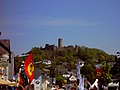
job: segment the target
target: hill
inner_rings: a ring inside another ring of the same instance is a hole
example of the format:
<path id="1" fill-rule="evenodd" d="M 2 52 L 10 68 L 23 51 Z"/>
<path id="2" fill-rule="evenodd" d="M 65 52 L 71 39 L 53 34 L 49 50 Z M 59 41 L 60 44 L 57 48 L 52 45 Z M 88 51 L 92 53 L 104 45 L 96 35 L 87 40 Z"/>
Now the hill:
<path id="1" fill-rule="evenodd" d="M 95 79 L 95 65 L 98 64 L 102 64 L 104 61 L 109 62 L 114 62 L 115 60 L 114 55 L 110 55 L 105 52 L 105 51 L 98 49 L 94 48 L 90 48 L 83 46 L 79 46 L 75 45 L 77 46 L 70 46 L 59 48 L 55 47 L 57 46 L 52 46 L 52 49 L 51 47 L 47 48 L 38 47 L 34 47 L 27 53 L 25 54 L 29 54 L 31 51 L 33 54 L 34 63 L 35 62 L 37 62 L 45 60 L 45 59 L 50 60 L 51 60 L 52 64 L 51 67 L 53 68 L 57 68 L 59 65 L 59 68 L 67 68 L 69 72 L 70 71 L 73 69 L 76 69 L 76 64 L 77 64 L 79 60 L 81 60 L 85 62 L 85 67 L 81 68 L 81 73 L 85 75 L 85 77 L 89 79 L 91 81 Z M 26 59 L 26 57 L 21 57 L 17 56 L 16 58 L 15 67 L 16 65 L 16 70 L 17 72 L 19 68 L 22 61 Z M 44 65 L 43 64 L 40 64 L 36 65 L 36 68 L 40 68 L 40 69 L 44 67 Z M 56 76 L 61 73 L 59 73 L 59 72 L 55 71 Z M 50 74 L 49 72 L 48 74 Z M 84 73 L 85 72 L 87 73 Z"/>

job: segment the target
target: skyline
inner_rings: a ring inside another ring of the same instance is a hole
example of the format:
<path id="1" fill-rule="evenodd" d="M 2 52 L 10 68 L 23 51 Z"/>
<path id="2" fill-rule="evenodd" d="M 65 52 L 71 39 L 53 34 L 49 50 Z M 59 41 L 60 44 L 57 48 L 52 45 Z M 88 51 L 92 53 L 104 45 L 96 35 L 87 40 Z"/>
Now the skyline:
<path id="1" fill-rule="evenodd" d="M 11 43 L 11 50 L 17 55 L 21 55 L 19 54 L 25 53 L 32 49 L 32 47 L 44 47 L 46 43 L 47 44 L 55 44 L 57 47 L 58 38 L 62 38 L 63 40 L 63 46 L 73 45 L 85 46 L 91 48 L 95 48 L 100 49 L 108 53 L 109 54 L 116 54 L 117 51 L 120 51 L 120 41 L 119 43 L 120 34 L 119 36 L 120 30 L 120 10 L 119 12 L 120 4 L 119 6 L 120 2 L 119 0 L 112 1 L 114 0 L 98 1 L 94 0 L 90 1 L 74 0 L 48 0 L 44 1 L 42 0 L 41 1 L 37 0 L 36 1 L 28 0 L 24 1 L 24 0 L 19 1 L 13 0 L 7 1 L 9 0 L 1 0 L 0 3 L 0 30 L 2 33 L 0 39 L 10 39 Z"/>

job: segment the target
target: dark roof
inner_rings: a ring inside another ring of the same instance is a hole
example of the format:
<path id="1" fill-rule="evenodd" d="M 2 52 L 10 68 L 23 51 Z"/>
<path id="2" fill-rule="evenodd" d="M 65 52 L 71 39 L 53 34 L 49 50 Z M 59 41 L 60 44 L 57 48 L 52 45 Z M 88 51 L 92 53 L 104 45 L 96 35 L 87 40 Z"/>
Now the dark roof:
<path id="1" fill-rule="evenodd" d="M 0 40 L 1 43 L 10 50 L 10 40 L 8 39 L 4 39 Z M 2 55 L 8 53 L 1 45 L 0 48 L 0 55 Z"/>

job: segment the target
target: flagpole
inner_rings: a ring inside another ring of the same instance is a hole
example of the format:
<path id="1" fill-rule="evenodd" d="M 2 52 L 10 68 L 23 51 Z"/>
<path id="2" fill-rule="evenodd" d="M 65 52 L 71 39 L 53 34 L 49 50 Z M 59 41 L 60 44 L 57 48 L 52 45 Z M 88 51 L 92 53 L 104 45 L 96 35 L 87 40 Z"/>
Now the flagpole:
<path id="1" fill-rule="evenodd" d="M 84 90 L 84 77 L 81 76 L 80 69 L 81 65 L 80 67 L 80 59 L 77 65 L 77 79 L 79 83 L 78 84 L 78 90 Z"/>

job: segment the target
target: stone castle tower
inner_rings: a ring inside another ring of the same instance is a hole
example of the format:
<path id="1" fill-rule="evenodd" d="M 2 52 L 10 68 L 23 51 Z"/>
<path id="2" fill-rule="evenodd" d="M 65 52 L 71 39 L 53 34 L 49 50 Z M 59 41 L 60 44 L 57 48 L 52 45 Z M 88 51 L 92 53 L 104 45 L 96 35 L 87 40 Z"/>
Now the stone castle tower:
<path id="1" fill-rule="evenodd" d="M 58 41 L 58 48 L 62 48 L 62 38 L 59 38 Z"/>

